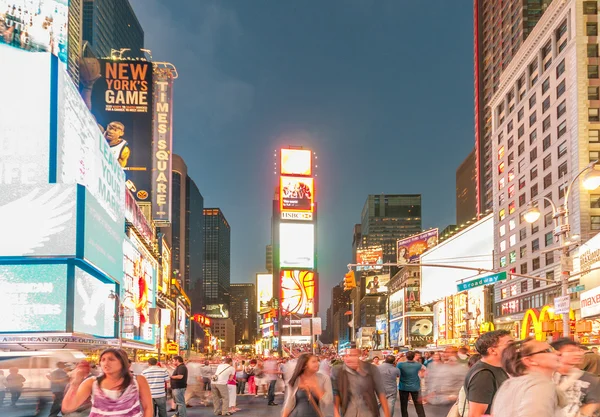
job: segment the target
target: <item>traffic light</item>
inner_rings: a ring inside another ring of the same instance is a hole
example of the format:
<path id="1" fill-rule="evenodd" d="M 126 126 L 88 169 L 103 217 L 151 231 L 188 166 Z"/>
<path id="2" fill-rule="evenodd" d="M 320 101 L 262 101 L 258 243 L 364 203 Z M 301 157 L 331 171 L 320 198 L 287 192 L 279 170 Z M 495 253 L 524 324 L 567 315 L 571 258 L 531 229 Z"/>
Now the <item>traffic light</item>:
<path id="1" fill-rule="evenodd" d="M 344 279 L 344 290 L 347 291 L 356 288 L 356 284 L 355 275 L 353 270 L 352 270 L 345 274 Z"/>

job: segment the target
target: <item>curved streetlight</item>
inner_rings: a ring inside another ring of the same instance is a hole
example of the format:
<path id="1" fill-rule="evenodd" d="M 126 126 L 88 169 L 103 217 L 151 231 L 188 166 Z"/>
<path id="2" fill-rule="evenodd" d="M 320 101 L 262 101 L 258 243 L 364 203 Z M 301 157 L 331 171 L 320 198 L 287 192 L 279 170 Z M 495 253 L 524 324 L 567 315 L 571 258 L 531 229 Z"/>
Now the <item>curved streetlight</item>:
<path id="1" fill-rule="evenodd" d="M 583 178 L 582 183 L 583 188 L 589 191 L 597 189 L 600 185 L 600 171 L 596 170 L 595 167 L 600 167 L 597 160 L 592 162 L 578 173 L 570 182 L 565 192 L 563 204 L 557 207 L 549 198 L 545 197 L 539 198 L 549 202 L 552 207 L 552 211 L 554 222 L 554 236 L 559 238 L 559 242 L 561 273 L 561 292 L 562 296 L 568 296 L 568 283 L 570 272 L 566 267 L 569 263 L 571 242 L 569 235 L 570 230 L 568 204 L 570 192 L 573 185 L 582 174 L 586 173 Z M 533 223 L 540 219 L 541 213 L 538 207 L 534 206 L 531 201 L 528 208 L 523 214 L 524 220 L 529 223 Z M 570 329 L 569 314 L 563 314 L 563 337 L 569 337 Z"/>

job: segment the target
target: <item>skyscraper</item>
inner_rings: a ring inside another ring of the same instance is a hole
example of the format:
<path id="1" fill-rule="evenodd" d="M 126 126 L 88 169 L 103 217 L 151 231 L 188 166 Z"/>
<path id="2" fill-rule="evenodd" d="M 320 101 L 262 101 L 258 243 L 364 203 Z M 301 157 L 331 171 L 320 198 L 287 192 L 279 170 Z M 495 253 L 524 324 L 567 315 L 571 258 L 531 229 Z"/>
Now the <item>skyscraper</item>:
<path id="1" fill-rule="evenodd" d="M 204 202 L 203 197 L 194 181 L 188 175 L 186 178 L 186 211 L 185 234 L 185 246 L 186 250 L 184 260 L 185 276 L 184 286 L 187 290 L 192 302 L 192 314 L 198 314 L 202 312 L 202 306 L 203 261 L 204 255 L 204 215 L 203 217 Z"/>
<path id="2" fill-rule="evenodd" d="M 111 49 L 119 50 L 123 48 L 131 49 L 123 55 L 129 57 L 139 57 L 144 54 L 139 50 L 144 47 L 144 32 L 128 0 L 83 0 L 83 40 L 88 42 L 96 57 L 102 58 L 111 56 Z"/>
<path id="3" fill-rule="evenodd" d="M 256 293 L 255 284 L 237 283 L 230 285 L 230 315 L 235 325 L 235 344 L 252 344 L 256 338 L 257 330 L 257 318 Z"/>
<path id="4" fill-rule="evenodd" d="M 415 194 L 409 195 L 389 194 L 369 195 L 366 201 L 362 212 L 360 229 L 363 246 L 383 246 L 384 262 L 396 262 L 396 240 L 422 231 L 421 208 L 421 194 Z"/>
<path id="5" fill-rule="evenodd" d="M 476 199 L 477 188 L 476 183 L 477 179 L 475 150 L 473 149 L 459 167 L 456 172 L 456 223 L 459 225 L 463 224 L 477 216 L 477 197 Z"/>
<path id="6" fill-rule="evenodd" d="M 204 301 L 203 306 L 205 307 L 210 304 L 224 304 L 229 305 L 230 275 L 230 226 L 220 208 L 208 208 L 203 210 L 204 216 L 204 245 L 203 280 L 202 286 Z"/>
<path id="7" fill-rule="evenodd" d="M 477 213 L 483 213 L 492 208 L 492 193 L 493 189 L 492 174 L 492 145 L 491 141 L 492 127 L 492 112 L 490 106 L 490 102 L 500 83 L 500 75 L 510 62 L 523 42 L 529 35 L 552 0 L 474 0 L 474 42 L 475 136 L 475 143 L 477 178 Z"/>

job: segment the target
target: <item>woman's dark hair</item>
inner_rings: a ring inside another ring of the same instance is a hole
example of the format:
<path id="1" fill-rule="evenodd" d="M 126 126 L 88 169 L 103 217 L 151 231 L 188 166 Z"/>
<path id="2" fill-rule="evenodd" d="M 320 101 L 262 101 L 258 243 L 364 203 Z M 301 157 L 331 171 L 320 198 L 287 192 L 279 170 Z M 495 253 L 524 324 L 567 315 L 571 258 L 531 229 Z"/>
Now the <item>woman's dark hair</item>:
<path id="1" fill-rule="evenodd" d="M 509 375 L 516 377 L 524 375 L 527 369 L 525 365 L 522 361 L 522 359 L 530 354 L 533 350 L 533 346 L 534 338 L 530 337 L 522 341 L 516 341 L 509 344 L 504 350 L 502 354 L 502 366 Z"/>
<path id="2" fill-rule="evenodd" d="M 256 359 L 252 359 L 251 361 L 250 359 L 250 365 L 257 365 L 257 361 Z"/>
<path id="3" fill-rule="evenodd" d="M 119 377 L 124 379 L 119 388 L 123 392 L 132 382 L 132 375 L 129 369 L 130 363 L 127 354 L 123 349 L 110 348 L 103 351 L 99 359 L 99 363 L 106 354 L 112 354 L 121 364 L 122 368 Z M 106 378 L 106 374 L 101 374 L 97 379 L 98 384 L 101 385 L 102 381 Z"/>
<path id="4" fill-rule="evenodd" d="M 481 354 L 477 353 L 470 356 L 468 362 L 468 368 L 469 368 L 473 367 L 476 363 L 480 361 L 482 357 Z"/>
<path id="5" fill-rule="evenodd" d="M 310 359 L 316 356 L 311 353 L 302 353 L 298 358 L 296 366 L 292 376 L 289 381 L 290 388 L 294 386 L 297 380 L 304 372 Z"/>

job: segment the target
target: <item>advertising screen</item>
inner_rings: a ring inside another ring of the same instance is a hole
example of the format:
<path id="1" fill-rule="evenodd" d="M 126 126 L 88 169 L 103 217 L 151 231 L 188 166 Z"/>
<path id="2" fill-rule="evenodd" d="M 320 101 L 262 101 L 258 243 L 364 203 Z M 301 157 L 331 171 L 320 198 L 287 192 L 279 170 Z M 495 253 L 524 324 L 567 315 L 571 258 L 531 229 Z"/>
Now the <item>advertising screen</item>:
<path id="1" fill-rule="evenodd" d="M 107 213 L 96 199 L 86 190 L 85 200 L 84 245 L 84 258 L 117 281 L 122 283 L 123 269 L 123 258 L 122 243 L 125 236 L 125 230 L 124 217 L 114 219 Z"/>
<path id="2" fill-rule="evenodd" d="M 489 215 L 456 235 L 444 241 L 421 256 L 421 263 L 428 264 L 438 264 L 442 263 L 453 266 L 466 266 L 472 268 L 493 269 L 494 232 L 493 217 Z M 465 279 L 475 279 L 489 274 L 476 275 L 475 271 L 469 270 L 422 266 L 421 271 L 421 304 L 429 304 L 456 293 L 458 280 Z"/>
<path id="3" fill-rule="evenodd" d="M 186 332 L 186 311 L 184 307 L 178 304 L 177 307 L 177 320 L 178 322 L 177 327 L 180 332 L 185 334 Z"/>
<path id="4" fill-rule="evenodd" d="M 225 304 L 208 304 L 210 305 L 206 305 L 206 316 L 210 317 L 211 318 L 229 318 L 229 306 Z"/>
<path id="5" fill-rule="evenodd" d="M 74 331 L 101 337 L 115 337 L 115 315 L 116 311 L 115 300 L 109 298 L 111 291 L 116 291 L 116 285 L 113 283 L 105 283 L 81 269 L 75 266 L 75 289 L 74 312 Z"/>
<path id="6" fill-rule="evenodd" d="M 423 347 L 433 342 L 433 317 L 427 316 L 428 317 L 413 316 L 407 318 L 408 337 L 407 342 L 413 347 Z"/>
<path id="7" fill-rule="evenodd" d="M 422 233 L 411 236 L 407 238 L 398 240 L 397 243 L 397 263 L 400 265 L 413 262 L 418 262 L 421 254 L 437 245 L 438 239 L 438 229 L 434 229 Z"/>
<path id="8" fill-rule="evenodd" d="M 89 96 L 85 94 L 86 102 L 101 129 L 113 155 L 117 158 L 119 165 L 126 171 L 127 186 L 139 201 L 150 201 L 152 167 L 153 101 L 153 71 L 151 62 L 121 60 L 117 61 L 101 59 L 98 63 L 99 72 L 84 75 L 94 75 L 91 79 L 81 80 L 87 89 L 92 91 Z"/>
<path id="9" fill-rule="evenodd" d="M 315 274 L 311 271 L 294 270 L 292 271 L 281 271 L 281 294 L 280 301 L 283 314 L 306 315 L 312 315 L 313 313 L 316 290 Z"/>
<path id="10" fill-rule="evenodd" d="M 485 291 L 484 287 L 480 287 L 469 290 L 467 294 L 467 312 L 469 313 L 469 317 L 471 321 L 469 328 L 478 330 L 484 321 L 485 315 Z"/>
<path id="11" fill-rule="evenodd" d="M 373 294 L 386 293 L 388 290 L 387 285 L 390 279 L 390 274 L 379 274 L 374 271 L 370 271 L 365 274 L 364 278 L 365 284 L 365 294 Z"/>
<path id="12" fill-rule="evenodd" d="M 0 265 L 0 315 L 0 332 L 35 332 L 66 331 L 67 271 L 67 265 L 51 264 L 37 265 L 29 264 L 27 265 Z"/>
<path id="13" fill-rule="evenodd" d="M 404 346 L 405 344 L 404 338 L 403 319 L 399 319 L 391 322 L 389 324 L 390 331 L 389 335 L 390 341 L 389 339 L 390 346 Z"/>
<path id="14" fill-rule="evenodd" d="M 406 311 L 407 313 L 422 312 L 431 312 L 431 307 L 426 305 L 422 305 L 420 301 L 420 288 L 415 286 L 406 287 L 406 294 L 405 299 Z"/>
<path id="15" fill-rule="evenodd" d="M 4 238 L 0 240 L 0 256 L 71 256 L 75 255 L 76 231 L 76 206 L 77 198 L 76 185 L 48 184 L 33 186 L 24 186 L 16 184 L 2 186 L 0 194 L 0 217 L 3 221 L 2 227 Z"/>
<path id="16" fill-rule="evenodd" d="M 364 265 L 383 264 L 383 250 L 380 246 L 378 247 L 371 247 L 361 248 L 357 249 L 356 255 L 357 257 L 356 262 L 358 265 L 356 268 L 357 271 L 373 270 L 376 269 L 378 270 L 384 268 L 380 266 L 360 266 L 361 264 Z"/>
<path id="17" fill-rule="evenodd" d="M 313 212 L 314 192 L 314 182 L 313 178 L 308 178 L 288 177 L 282 176 L 280 179 L 280 195 L 281 211 L 288 211 L 309 212 Z"/>
<path id="18" fill-rule="evenodd" d="M 390 295 L 389 300 L 389 314 L 390 320 L 394 319 L 403 315 L 404 311 L 404 290 L 402 289 Z"/>
<path id="19" fill-rule="evenodd" d="M 257 274 L 257 296 L 258 304 L 257 302 L 258 312 L 259 312 L 265 309 L 269 308 L 269 304 L 273 297 L 273 278 L 272 274 Z"/>
<path id="20" fill-rule="evenodd" d="M 445 300 L 444 300 L 434 304 L 434 340 L 436 343 L 438 339 L 447 339 L 446 316 L 446 304 Z"/>
<path id="21" fill-rule="evenodd" d="M 314 268 L 314 245 L 315 237 L 313 224 L 304 224 L 280 223 L 280 267 L 285 268 Z"/>
<path id="22" fill-rule="evenodd" d="M 2 78 L 7 81 L 2 83 L 2 96 L 11 98 L 0 101 L 0 142 L 2 151 L 0 153 L 0 186 L 11 185 L 31 185 L 48 183 L 50 154 L 49 136 L 50 132 L 50 56 L 46 54 L 31 54 L 25 51 L 2 46 L 2 38 L 0 34 L 0 62 L 11 64 L 2 66 Z M 0 16 L 7 8 L 5 0 L 0 0 L 4 7 L 0 7 Z M 2 25 L 0 18 L 0 33 Z"/>
<path id="23" fill-rule="evenodd" d="M 293 175 L 308 176 L 312 175 L 312 153 L 310 150 L 290 149 L 281 149 L 281 175 Z"/>
<path id="24" fill-rule="evenodd" d="M 149 343 L 154 343 L 153 325 L 149 324 L 149 308 L 155 306 L 154 293 L 158 264 L 133 233 L 129 238 L 125 239 L 123 244 L 124 264 L 124 275 L 121 300 L 125 308 L 124 337 L 133 340 Z"/>
<path id="25" fill-rule="evenodd" d="M 56 177 L 59 183 L 77 183 L 85 186 L 114 221 L 121 221 L 125 212 L 125 174 L 116 157 L 111 153 L 111 149 L 106 139 L 103 135 L 96 121 L 87 108 L 77 89 L 72 82 L 66 71 L 59 70 L 59 86 L 58 103 L 59 109 L 57 167 Z"/>
<path id="26" fill-rule="evenodd" d="M 0 0 L 0 47 L 5 44 L 31 52 L 49 52 L 57 56 L 63 62 L 67 63 L 68 53 L 68 24 L 69 0 Z"/>

